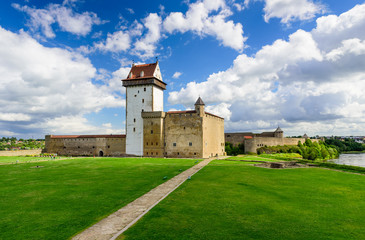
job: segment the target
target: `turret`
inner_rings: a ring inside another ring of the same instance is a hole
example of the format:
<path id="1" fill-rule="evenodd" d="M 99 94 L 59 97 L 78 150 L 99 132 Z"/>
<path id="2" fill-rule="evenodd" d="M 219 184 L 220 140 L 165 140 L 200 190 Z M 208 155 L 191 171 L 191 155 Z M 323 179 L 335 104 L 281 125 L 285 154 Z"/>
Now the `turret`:
<path id="1" fill-rule="evenodd" d="M 284 137 L 283 132 L 279 126 L 277 126 L 279 127 L 275 130 L 274 135 L 276 138 L 283 138 Z"/>
<path id="2" fill-rule="evenodd" d="M 198 113 L 200 117 L 203 117 L 205 112 L 204 107 L 205 109 L 205 105 L 202 99 L 199 97 L 196 102 L 195 105 L 195 109 L 197 113 Z"/>

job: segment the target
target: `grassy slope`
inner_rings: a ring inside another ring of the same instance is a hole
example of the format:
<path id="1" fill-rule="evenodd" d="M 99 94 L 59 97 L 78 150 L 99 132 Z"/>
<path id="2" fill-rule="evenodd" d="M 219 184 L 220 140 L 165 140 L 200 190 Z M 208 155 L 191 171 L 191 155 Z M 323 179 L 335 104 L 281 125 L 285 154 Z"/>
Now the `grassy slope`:
<path id="1" fill-rule="evenodd" d="M 265 239 L 365 239 L 365 219 L 363 215 L 365 208 L 365 176 L 340 172 L 317 168 L 279 169 L 269 169 L 254 167 L 247 164 L 227 161 L 223 163 L 215 161 L 200 171 L 152 210 L 133 227 L 123 234 L 119 239 Z"/>
<path id="2" fill-rule="evenodd" d="M 1 191 L 0 204 L 0 239 L 66 239 L 94 223 L 142 195 L 163 182 L 164 175 L 170 178 L 179 173 L 179 169 L 186 169 L 194 165 L 196 160 L 152 159 L 129 159 L 105 158 L 95 159 L 91 158 L 48 162 L 30 163 L 0 166 L 0 187 Z M 37 165 L 45 166 L 41 168 L 30 168 Z"/>

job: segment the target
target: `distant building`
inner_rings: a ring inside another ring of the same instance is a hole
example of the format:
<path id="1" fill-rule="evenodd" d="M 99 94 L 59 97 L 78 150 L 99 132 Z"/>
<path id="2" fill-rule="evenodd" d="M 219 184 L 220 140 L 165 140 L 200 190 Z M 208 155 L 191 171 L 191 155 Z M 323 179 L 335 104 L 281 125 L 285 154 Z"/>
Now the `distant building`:
<path id="1" fill-rule="evenodd" d="M 240 144 L 244 144 L 245 153 L 256 153 L 258 148 L 266 146 L 289 145 L 297 145 L 300 140 L 303 144 L 308 137 L 306 134 L 301 138 L 284 138 L 284 133 L 279 126 L 274 132 L 252 133 L 253 132 L 231 133 L 225 133 L 225 142 L 229 142 L 236 146 Z"/>
<path id="2" fill-rule="evenodd" d="M 47 135 L 44 152 L 52 153 L 56 153 L 60 155 L 86 155 L 109 156 L 123 156 L 127 155 L 159 157 L 173 157 L 206 158 L 225 154 L 224 133 L 224 119 L 211 113 L 205 112 L 205 105 L 202 99 L 199 97 L 195 104 L 195 109 L 187 111 L 177 111 L 163 112 L 163 92 L 166 88 L 166 83 L 163 82 L 158 62 L 150 64 L 133 65 L 126 79 L 121 80 L 126 88 L 126 135 Z"/>

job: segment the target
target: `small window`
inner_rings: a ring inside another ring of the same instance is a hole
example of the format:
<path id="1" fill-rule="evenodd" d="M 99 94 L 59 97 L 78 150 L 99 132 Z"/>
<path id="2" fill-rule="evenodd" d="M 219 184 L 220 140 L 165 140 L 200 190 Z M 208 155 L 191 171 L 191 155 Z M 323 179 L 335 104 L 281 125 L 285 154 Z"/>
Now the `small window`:
<path id="1" fill-rule="evenodd" d="M 110 148 L 110 146 L 107 147 Z"/>
<path id="2" fill-rule="evenodd" d="M 192 146 L 192 142 L 189 142 L 189 146 Z"/>
<path id="3" fill-rule="evenodd" d="M 158 146 L 158 142 L 156 142 L 156 146 Z"/>
<path id="4" fill-rule="evenodd" d="M 134 117 L 134 122 L 136 122 L 136 119 Z"/>
<path id="5" fill-rule="evenodd" d="M 139 94 L 139 89 L 138 92 Z"/>
<path id="6" fill-rule="evenodd" d="M 193 154 L 196 155 L 196 153 Z"/>
<path id="7" fill-rule="evenodd" d="M 137 95 L 134 95 L 134 97 L 137 97 Z"/>
<path id="8" fill-rule="evenodd" d="M 156 152 L 156 155 L 158 155 L 158 152 Z"/>
<path id="9" fill-rule="evenodd" d="M 173 143 L 174 148 L 176 145 L 176 143 Z"/>
<path id="10" fill-rule="evenodd" d="M 146 152 L 146 155 L 148 155 L 148 152 Z"/>
<path id="11" fill-rule="evenodd" d="M 153 125 L 153 122 L 151 122 L 151 125 Z"/>
<path id="12" fill-rule="evenodd" d="M 166 146 L 166 142 L 165 141 L 164 146 Z"/>
<path id="13" fill-rule="evenodd" d="M 153 142 L 151 142 L 151 145 L 153 145 Z"/>
<path id="14" fill-rule="evenodd" d="M 77 147 L 80 148 L 80 146 Z"/>
<path id="15" fill-rule="evenodd" d="M 146 92 L 146 88 L 144 88 L 145 93 Z"/>
<path id="16" fill-rule="evenodd" d="M 94 149 L 95 147 L 96 146 L 91 147 Z"/>
<path id="17" fill-rule="evenodd" d="M 148 142 L 146 142 L 147 147 L 148 146 Z"/>
<path id="18" fill-rule="evenodd" d="M 151 134 L 153 134 L 153 130 L 151 130 Z"/>
<path id="19" fill-rule="evenodd" d="M 182 128 L 185 130 L 186 128 L 187 127 Z"/>
<path id="20" fill-rule="evenodd" d="M 144 103 L 144 99 L 142 99 L 142 103 Z"/>
<path id="21" fill-rule="evenodd" d="M 142 109 L 142 112 L 144 112 L 144 109 Z"/>
<path id="22" fill-rule="evenodd" d="M 179 152 L 177 152 L 177 155 L 179 155 Z"/>
<path id="23" fill-rule="evenodd" d="M 227 135 L 227 137 L 230 137 L 230 135 Z"/>
<path id="24" fill-rule="evenodd" d="M 133 128 L 133 132 L 135 132 L 135 130 L 137 129 Z"/>

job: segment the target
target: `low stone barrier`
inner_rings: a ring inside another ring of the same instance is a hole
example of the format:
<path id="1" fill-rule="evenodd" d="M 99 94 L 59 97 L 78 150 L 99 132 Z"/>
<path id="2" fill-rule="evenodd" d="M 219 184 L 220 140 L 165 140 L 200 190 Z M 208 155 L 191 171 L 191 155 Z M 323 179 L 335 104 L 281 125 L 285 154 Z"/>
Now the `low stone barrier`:
<path id="1" fill-rule="evenodd" d="M 42 150 L 43 149 L 35 149 L 33 150 L 24 150 L 8 151 L 0 151 L 0 156 L 20 156 L 33 155 L 37 155 L 41 154 Z"/>

